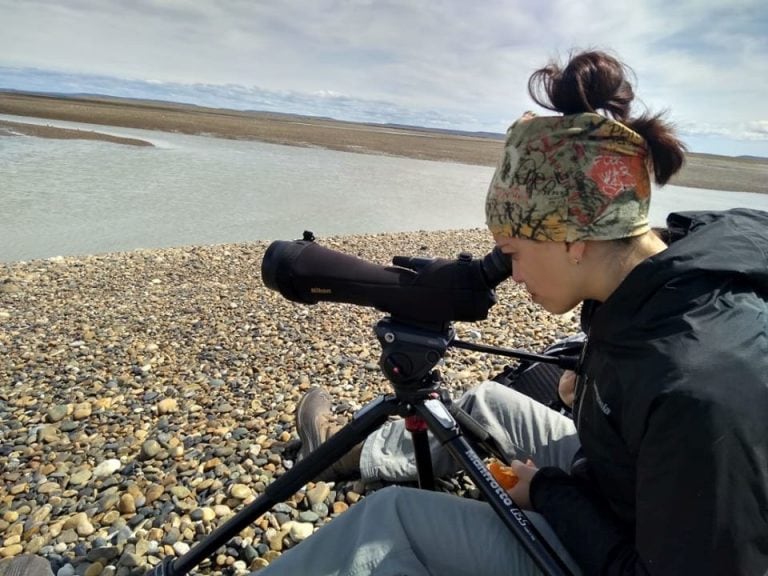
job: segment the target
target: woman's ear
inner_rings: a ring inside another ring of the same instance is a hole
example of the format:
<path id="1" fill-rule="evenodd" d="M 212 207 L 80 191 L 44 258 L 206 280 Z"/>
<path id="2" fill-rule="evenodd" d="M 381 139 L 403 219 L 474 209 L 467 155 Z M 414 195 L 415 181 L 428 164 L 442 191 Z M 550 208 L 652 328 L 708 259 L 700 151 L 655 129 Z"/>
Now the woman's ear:
<path id="1" fill-rule="evenodd" d="M 583 260 L 586 249 L 586 242 L 582 241 L 575 241 L 577 242 L 566 243 L 566 249 L 571 263 L 578 265 Z"/>

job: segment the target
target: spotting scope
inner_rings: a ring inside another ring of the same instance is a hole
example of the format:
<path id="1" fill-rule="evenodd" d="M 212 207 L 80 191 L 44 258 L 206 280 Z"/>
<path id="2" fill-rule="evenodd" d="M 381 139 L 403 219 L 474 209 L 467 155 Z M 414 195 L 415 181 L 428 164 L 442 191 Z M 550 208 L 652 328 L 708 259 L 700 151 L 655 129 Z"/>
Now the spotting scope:
<path id="1" fill-rule="evenodd" d="M 487 318 L 488 311 L 496 302 L 494 287 L 512 275 L 511 259 L 502 253 L 498 247 L 480 259 L 474 259 L 470 253 L 461 253 L 455 260 L 436 258 L 394 256 L 391 266 L 378 265 L 354 256 L 322 246 L 316 242 L 312 233 L 305 231 L 302 240 L 272 242 L 267 248 L 262 263 L 262 279 L 267 287 L 276 291 L 289 300 L 306 304 L 315 304 L 321 301 L 341 302 L 376 308 L 403 322 L 424 325 L 444 324 L 453 321 L 475 321 Z"/>

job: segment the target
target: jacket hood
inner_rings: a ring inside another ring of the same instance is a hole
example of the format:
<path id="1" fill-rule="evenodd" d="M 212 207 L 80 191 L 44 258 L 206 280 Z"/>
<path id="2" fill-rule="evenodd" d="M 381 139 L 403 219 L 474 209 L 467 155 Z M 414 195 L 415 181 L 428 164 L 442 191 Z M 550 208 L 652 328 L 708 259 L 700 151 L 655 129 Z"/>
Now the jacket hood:
<path id="1" fill-rule="evenodd" d="M 768 212 L 741 208 L 724 211 L 672 212 L 667 219 L 670 245 L 667 249 L 636 266 L 602 306 L 593 321 L 602 324 L 611 322 L 611 318 L 631 318 L 631 322 L 660 320 L 663 316 L 678 312 L 676 302 L 692 299 L 734 282 L 768 300 Z M 613 333 L 622 328 L 614 325 Z M 681 290 L 687 295 L 681 299 Z"/>

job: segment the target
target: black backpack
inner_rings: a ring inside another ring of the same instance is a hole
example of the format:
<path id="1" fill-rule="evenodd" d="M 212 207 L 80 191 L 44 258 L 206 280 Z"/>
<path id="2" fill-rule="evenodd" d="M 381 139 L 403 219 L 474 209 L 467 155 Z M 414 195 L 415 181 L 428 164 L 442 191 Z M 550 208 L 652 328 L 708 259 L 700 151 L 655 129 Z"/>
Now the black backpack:
<path id="1" fill-rule="evenodd" d="M 559 412 L 570 415 L 570 409 L 563 404 L 558 393 L 558 386 L 559 380 L 564 370 L 555 364 L 536 361 L 523 360 L 515 365 L 508 366 L 492 379 L 506 386 L 510 387 Z M 555 342 L 543 350 L 542 354 L 550 355 L 579 357 L 586 341 L 586 336 L 583 332 L 579 333 Z"/>

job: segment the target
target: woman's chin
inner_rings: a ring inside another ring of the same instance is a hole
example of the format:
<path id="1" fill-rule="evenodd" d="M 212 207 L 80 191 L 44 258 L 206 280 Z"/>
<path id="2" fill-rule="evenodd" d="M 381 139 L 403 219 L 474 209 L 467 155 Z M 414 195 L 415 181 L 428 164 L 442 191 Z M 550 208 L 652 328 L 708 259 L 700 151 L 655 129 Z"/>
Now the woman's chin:
<path id="1" fill-rule="evenodd" d="M 548 301 L 532 295 L 532 301 L 540 306 L 549 313 L 557 315 L 561 315 L 570 311 L 575 307 L 572 305 L 563 303 Z"/>

